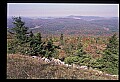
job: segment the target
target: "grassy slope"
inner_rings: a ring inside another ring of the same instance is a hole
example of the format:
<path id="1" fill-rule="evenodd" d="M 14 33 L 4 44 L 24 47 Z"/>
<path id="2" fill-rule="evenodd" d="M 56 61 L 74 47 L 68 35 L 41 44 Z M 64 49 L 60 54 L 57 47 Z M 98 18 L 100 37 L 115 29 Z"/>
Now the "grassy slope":
<path id="1" fill-rule="evenodd" d="M 49 64 L 45 64 L 45 62 L 41 62 L 36 59 L 34 59 L 28 56 L 18 55 L 20 54 L 16 54 L 10 55 L 11 54 L 7 55 L 7 79 L 78 79 L 83 80 L 81 79 L 94 80 L 117 80 L 118 78 L 119 77 L 114 77 L 103 75 L 105 74 L 100 75 L 96 74 L 97 73 L 90 71 L 92 70 L 82 70 L 81 68 L 81 70 L 70 68 L 65 67 L 61 66 L 57 66 Z"/>

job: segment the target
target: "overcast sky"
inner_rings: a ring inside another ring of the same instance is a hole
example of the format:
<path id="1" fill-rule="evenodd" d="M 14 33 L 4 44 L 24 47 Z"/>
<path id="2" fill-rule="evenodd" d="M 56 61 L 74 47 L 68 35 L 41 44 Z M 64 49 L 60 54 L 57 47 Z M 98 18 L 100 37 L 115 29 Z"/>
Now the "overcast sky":
<path id="1" fill-rule="evenodd" d="M 82 16 L 94 16 L 109 17 L 120 17 L 118 16 L 119 14 L 119 4 L 83 4 L 67 3 L 7 3 L 7 16 L 18 16 L 31 17 L 35 17 L 50 16 L 54 17 L 55 16 L 67 16 L 71 15 Z"/>

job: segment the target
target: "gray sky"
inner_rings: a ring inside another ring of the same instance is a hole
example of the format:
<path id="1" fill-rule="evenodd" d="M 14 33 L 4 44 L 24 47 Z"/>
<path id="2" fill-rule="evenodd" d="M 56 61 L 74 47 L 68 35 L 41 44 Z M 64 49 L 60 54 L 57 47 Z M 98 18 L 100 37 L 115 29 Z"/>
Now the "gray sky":
<path id="1" fill-rule="evenodd" d="M 60 16 L 58 17 L 63 16 L 75 15 L 78 16 L 95 16 L 110 17 L 119 17 L 119 4 L 83 4 L 67 3 L 7 3 L 7 16 L 19 16 L 32 17 L 36 17 L 40 16 L 38 17 L 47 16 Z"/>

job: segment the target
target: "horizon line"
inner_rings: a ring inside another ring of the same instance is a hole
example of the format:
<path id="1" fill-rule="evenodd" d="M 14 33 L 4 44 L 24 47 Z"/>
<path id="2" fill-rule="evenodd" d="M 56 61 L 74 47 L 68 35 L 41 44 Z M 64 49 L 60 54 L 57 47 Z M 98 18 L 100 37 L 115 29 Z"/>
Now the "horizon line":
<path id="1" fill-rule="evenodd" d="M 106 18 L 111 17 L 118 17 L 119 19 L 119 16 L 102 16 L 90 15 L 71 15 L 59 16 L 24 16 L 18 15 L 20 16 L 6 16 L 9 17 L 62 17 L 75 16 L 86 16 L 93 17 L 91 16 L 96 17 L 108 17 Z"/>

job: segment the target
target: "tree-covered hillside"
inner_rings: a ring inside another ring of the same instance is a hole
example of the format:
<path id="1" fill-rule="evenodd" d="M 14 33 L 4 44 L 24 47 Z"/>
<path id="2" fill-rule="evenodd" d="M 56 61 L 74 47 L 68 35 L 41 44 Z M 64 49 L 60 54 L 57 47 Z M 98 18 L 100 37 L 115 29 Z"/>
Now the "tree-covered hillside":
<path id="1" fill-rule="evenodd" d="M 7 35 L 7 53 L 9 54 L 6 56 L 11 57 L 8 55 L 13 54 L 17 54 L 26 55 L 34 58 L 34 56 L 40 58 L 49 64 L 50 62 L 50 66 L 53 65 L 53 61 L 57 61 L 58 62 L 54 64 L 57 65 L 65 65 L 69 66 L 73 68 L 78 65 L 77 69 L 83 67 L 89 70 L 93 69 L 101 71 L 100 74 L 102 73 L 103 75 L 106 74 L 115 76 L 118 75 L 118 71 L 119 55 L 119 38 L 117 33 L 114 34 L 108 37 L 109 36 L 85 36 L 81 35 L 77 36 L 65 35 L 67 34 L 62 33 L 58 36 L 54 35 L 50 35 L 50 33 L 48 37 L 43 37 L 43 36 L 40 30 L 38 33 L 33 33 L 33 30 L 31 30 L 27 27 L 24 25 L 26 24 L 22 19 L 21 17 L 12 17 L 13 21 L 14 27 L 10 29 L 6 29 L 8 30 Z M 11 72 L 12 73 L 9 68 L 13 68 L 8 65 L 8 77 L 11 78 L 9 77 L 15 78 L 11 76 Z M 70 78 L 74 78 L 73 76 L 70 77 L 66 75 L 61 78 L 64 78 L 68 77 Z M 79 79 L 79 75 L 75 74 L 76 76 L 74 77 L 78 79 Z M 94 76 L 90 78 L 96 79 L 97 79 L 96 75 L 95 78 L 94 78 Z M 11 60 L 8 60 L 8 63 L 9 65 Z M 81 70 L 77 70 L 80 72 L 82 71 L 83 74 L 83 71 Z M 37 64 L 38 68 L 39 70 L 39 66 Z M 14 59 L 13 61 L 12 63 L 14 63 Z M 31 65 L 27 65 L 30 66 L 31 69 Z M 20 60 L 18 63 L 21 62 Z M 18 66 L 22 66 L 22 63 L 21 65 Z M 64 70 L 63 68 L 60 69 Z M 45 76 L 49 77 L 48 75 Z M 40 73 L 39 71 L 38 75 Z M 53 77 L 56 78 L 56 77 L 57 76 Z M 89 78 L 90 77 L 86 78 L 89 79 Z M 42 70 L 45 71 L 47 70 Z M 91 70 L 90 73 L 91 75 Z"/>

